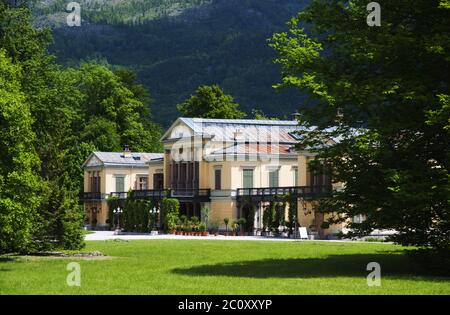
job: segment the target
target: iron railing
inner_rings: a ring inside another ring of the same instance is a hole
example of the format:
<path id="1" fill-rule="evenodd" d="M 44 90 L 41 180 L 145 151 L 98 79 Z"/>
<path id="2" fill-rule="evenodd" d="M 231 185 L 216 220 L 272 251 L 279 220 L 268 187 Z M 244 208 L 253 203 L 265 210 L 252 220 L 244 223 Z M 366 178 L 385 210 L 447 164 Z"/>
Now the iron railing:
<path id="1" fill-rule="evenodd" d="M 81 201 L 82 200 L 84 201 L 95 200 L 101 200 L 105 199 L 106 195 L 100 192 L 82 192 L 79 197 Z"/>
<path id="2" fill-rule="evenodd" d="M 289 194 L 295 195 L 299 197 L 314 197 L 327 194 L 331 192 L 331 186 L 306 186 L 284 187 L 274 187 L 252 188 L 238 188 L 236 195 L 238 198 L 251 197 L 279 196 Z"/>

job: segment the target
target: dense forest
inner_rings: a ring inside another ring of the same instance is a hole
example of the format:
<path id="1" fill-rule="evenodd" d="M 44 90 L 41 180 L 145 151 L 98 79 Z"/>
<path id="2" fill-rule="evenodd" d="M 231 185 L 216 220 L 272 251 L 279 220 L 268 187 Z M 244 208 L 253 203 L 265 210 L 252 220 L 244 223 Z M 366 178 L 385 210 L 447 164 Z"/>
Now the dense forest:
<path id="1" fill-rule="evenodd" d="M 137 151 L 156 152 L 162 150 L 159 142 L 160 130 L 152 121 L 149 109 L 149 96 L 144 87 L 137 83 L 137 77 L 133 72 L 123 68 L 111 68 L 108 64 L 91 62 L 75 67 L 62 67 L 54 63 L 54 56 L 47 53 L 52 34 L 47 30 L 37 29 L 32 26 L 30 10 L 25 6 L 9 6 L 10 1 L 0 0 L 0 147 L 2 154 L 0 158 L 0 254 L 6 252 L 27 252 L 59 248 L 76 249 L 83 246 L 83 235 L 80 228 L 84 220 L 84 212 L 78 201 L 78 195 L 83 184 L 82 164 L 93 150 L 110 151 L 119 151 L 126 145 Z"/>
<path id="2" fill-rule="evenodd" d="M 310 0 L 209 0 L 178 0 L 80 1 L 83 21 L 81 27 L 70 28 L 66 25 L 65 0 L 36 2 L 33 8 L 36 25 L 53 27 L 54 43 L 49 50 L 56 55 L 60 64 L 77 65 L 80 60 L 106 60 L 113 65 L 122 65 L 134 69 L 138 74 L 140 82 L 149 90 L 154 100 L 154 119 L 166 126 L 179 114 L 175 106 L 189 97 L 201 85 L 218 84 L 240 104 L 242 110 L 249 114 L 255 108 L 272 117 L 290 116 L 306 98 L 294 89 L 279 94 L 272 87 L 279 79 L 280 67 L 272 62 L 276 54 L 266 43 L 274 32 L 284 30 L 287 21 L 307 4 Z"/>

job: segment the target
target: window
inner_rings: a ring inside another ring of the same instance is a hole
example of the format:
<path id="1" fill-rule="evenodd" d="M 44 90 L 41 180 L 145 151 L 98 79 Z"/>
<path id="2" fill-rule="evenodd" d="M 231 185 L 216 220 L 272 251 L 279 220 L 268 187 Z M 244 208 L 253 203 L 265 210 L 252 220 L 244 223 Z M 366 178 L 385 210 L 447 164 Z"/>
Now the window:
<path id="1" fill-rule="evenodd" d="M 221 190 L 221 169 L 216 169 L 215 172 L 215 189 L 217 190 Z"/>
<path id="2" fill-rule="evenodd" d="M 293 183 L 294 181 L 294 186 L 296 186 L 297 188 L 298 184 L 298 168 L 294 167 L 296 168 L 293 168 L 293 174 L 294 178 Z"/>
<path id="3" fill-rule="evenodd" d="M 101 186 L 101 181 L 100 172 L 95 171 L 91 173 L 90 174 L 90 182 L 91 192 L 100 192 Z"/>
<path id="4" fill-rule="evenodd" d="M 164 187 L 164 180 L 163 173 L 155 173 L 153 176 L 153 189 L 158 190 L 162 190 Z"/>
<path id="5" fill-rule="evenodd" d="M 269 171 L 269 187 L 279 187 L 279 169 L 275 169 L 277 170 L 273 170 Z"/>
<path id="6" fill-rule="evenodd" d="M 125 192 L 124 177 L 122 176 L 116 176 L 116 192 Z"/>
<path id="7" fill-rule="evenodd" d="M 148 188 L 148 177 L 146 176 L 141 176 L 139 177 L 138 178 L 138 185 L 137 189 L 140 190 L 147 190 Z"/>
<path id="8" fill-rule="evenodd" d="M 253 169 L 244 169 L 243 172 L 243 188 L 253 188 Z"/>
<path id="9" fill-rule="evenodd" d="M 361 214 L 359 214 L 353 217 L 353 222 L 359 224 L 360 224 L 366 220 L 366 219 L 365 215 Z"/>
<path id="10" fill-rule="evenodd" d="M 331 177 L 325 174 L 320 174 L 312 172 L 310 181 L 312 186 L 330 186 L 331 184 Z"/>

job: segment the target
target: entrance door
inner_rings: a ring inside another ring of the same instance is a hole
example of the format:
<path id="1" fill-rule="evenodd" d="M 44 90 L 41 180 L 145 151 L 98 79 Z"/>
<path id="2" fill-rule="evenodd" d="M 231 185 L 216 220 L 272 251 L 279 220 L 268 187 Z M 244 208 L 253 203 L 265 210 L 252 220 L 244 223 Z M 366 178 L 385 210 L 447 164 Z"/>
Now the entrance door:
<path id="1" fill-rule="evenodd" d="M 94 208 L 91 208 L 91 223 L 90 221 L 91 227 L 95 228 L 97 225 L 97 213 L 98 211 L 96 207 L 92 207 Z"/>
<path id="2" fill-rule="evenodd" d="M 246 221 L 246 222 L 242 228 L 243 228 L 243 232 L 250 233 L 252 233 L 254 228 L 255 212 L 254 207 L 251 205 L 244 205 L 242 209 L 242 219 L 243 217 Z"/>

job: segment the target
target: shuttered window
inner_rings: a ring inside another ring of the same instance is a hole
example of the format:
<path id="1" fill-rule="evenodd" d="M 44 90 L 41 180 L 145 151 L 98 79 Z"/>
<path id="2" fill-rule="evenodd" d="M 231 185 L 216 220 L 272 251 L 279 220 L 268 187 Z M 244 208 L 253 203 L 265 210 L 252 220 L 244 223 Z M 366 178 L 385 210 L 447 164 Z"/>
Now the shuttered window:
<path id="1" fill-rule="evenodd" d="M 124 179 L 125 178 L 121 176 L 117 176 L 116 179 L 116 192 L 125 192 Z"/>
<path id="2" fill-rule="evenodd" d="M 244 169 L 243 172 L 243 188 L 253 188 L 253 169 Z"/>
<path id="3" fill-rule="evenodd" d="M 217 190 L 221 190 L 221 169 L 216 169 L 215 172 L 215 189 Z"/>
<path id="4" fill-rule="evenodd" d="M 279 185 L 279 170 L 277 169 L 278 170 L 273 170 L 269 172 L 269 187 L 278 187 Z"/>

